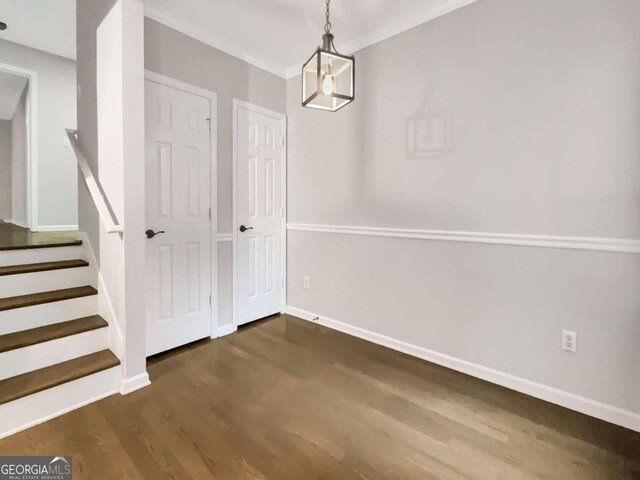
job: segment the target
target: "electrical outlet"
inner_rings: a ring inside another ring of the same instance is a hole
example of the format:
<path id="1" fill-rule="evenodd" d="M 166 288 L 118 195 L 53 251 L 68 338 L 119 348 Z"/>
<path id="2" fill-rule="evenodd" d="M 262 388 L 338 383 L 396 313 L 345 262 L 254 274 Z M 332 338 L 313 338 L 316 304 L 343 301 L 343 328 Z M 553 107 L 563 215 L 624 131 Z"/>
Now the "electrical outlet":
<path id="1" fill-rule="evenodd" d="M 305 289 L 309 289 L 310 287 L 310 280 L 309 276 L 304 276 L 303 279 L 303 285 Z"/>
<path id="2" fill-rule="evenodd" d="M 562 335 L 562 349 L 569 352 L 576 352 L 577 346 L 577 333 L 572 331 L 563 330 Z"/>

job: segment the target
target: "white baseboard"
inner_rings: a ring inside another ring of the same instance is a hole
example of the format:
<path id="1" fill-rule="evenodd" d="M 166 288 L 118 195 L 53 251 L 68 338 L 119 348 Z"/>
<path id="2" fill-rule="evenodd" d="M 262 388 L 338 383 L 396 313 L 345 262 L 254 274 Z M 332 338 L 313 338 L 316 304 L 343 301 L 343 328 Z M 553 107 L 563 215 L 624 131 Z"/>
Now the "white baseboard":
<path id="1" fill-rule="evenodd" d="M 96 278 L 98 294 L 97 307 L 98 305 L 98 314 L 102 316 L 109 324 L 109 348 L 121 361 L 124 357 L 124 341 L 122 332 L 107 287 L 89 237 L 85 232 L 78 232 L 77 238 L 83 242 L 83 247 L 86 260 L 90 263 L 89 267 Z"/>
<path id="2" fill-rule="evenodd" d="M 286 313 L 371 342 L 472 376 L 564 407 L 635 431 L 640 432 L 640 414 L 545 385 L 444 354 L 411 344 L 304 310 L 287 305 Z"/>
<path id="3" fill-rule="evenodd" d="M 228 335 L 233 333 L 237 331 L 237 327 L 235 324 L 231 323 L 232 324 L 222 326 L 217 328 L 217 337 L 220 337 Z"/>
<path id="4" fill-rule="evenodd" d="M 50 232 L 73 231 L 78 231 L 78 225 L 45 225 L 43 226 L 39 226 L 33 229 L 33 231 L 38 232 Z"/>
<path id="5" fill-rule="evenodd" d="M 28 228 L 28 226 L 26 222 L 19 221 L 14 219 L 4 219 L 3 221 L 6 223 L 10 223 L 17 226 L 24 228 Z"/>
<path id="6" fill-rule="evenodd" d="M 147 386 L 151 384 L 149 377 L 147 372 L 145 372 L 130 378 L 122 379 L 121 383 L 120 394 L 124 395 L 128 394 Z"/>

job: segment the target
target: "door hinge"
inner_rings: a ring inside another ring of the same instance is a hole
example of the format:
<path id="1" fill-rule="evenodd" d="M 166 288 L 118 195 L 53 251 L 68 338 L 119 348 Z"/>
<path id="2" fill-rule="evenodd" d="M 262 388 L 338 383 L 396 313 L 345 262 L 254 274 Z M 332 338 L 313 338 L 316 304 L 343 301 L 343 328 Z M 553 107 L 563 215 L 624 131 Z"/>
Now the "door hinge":
<path id="1" fill-rule="evenodd" d="M 212 217 L 212 213 L 211 208 L 208 209 L 208 214 L 210 220 Z"/>
<path id="2" fill-rule="evenodd" d="M 281 217 L 284 218 L 285 216 L 285 209 L 283 208 L 281 208 Z"/>
<path id="3" fill-rule="evenodd" d="M 285 140 L 286 140 L 284 136 L 282 137 L 281 138 L 281 146 L 284 147 L 285 145 Z"/>
<path id="4" fill-rule="evenodd" d="M 209 304 L 211 307 L 212 303 L 212 297 L 213 296 L 209 295 Z"/>

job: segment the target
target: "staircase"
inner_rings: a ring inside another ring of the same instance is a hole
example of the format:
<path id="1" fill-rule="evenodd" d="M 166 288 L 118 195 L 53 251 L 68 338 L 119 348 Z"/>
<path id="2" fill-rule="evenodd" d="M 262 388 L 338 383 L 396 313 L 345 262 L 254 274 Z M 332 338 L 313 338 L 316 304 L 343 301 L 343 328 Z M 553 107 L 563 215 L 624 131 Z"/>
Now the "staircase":
<path id="1" fill-rule="evenodd" d="M 0 246 L 0 438 L 41 422 L 118 391 L 120 383 L 120 361 L 109 348 L 109 324 L 98 314 L 97 272 L 87 259 L 91 258 L 81 240 L 72 239 L 71 241 Z"/>

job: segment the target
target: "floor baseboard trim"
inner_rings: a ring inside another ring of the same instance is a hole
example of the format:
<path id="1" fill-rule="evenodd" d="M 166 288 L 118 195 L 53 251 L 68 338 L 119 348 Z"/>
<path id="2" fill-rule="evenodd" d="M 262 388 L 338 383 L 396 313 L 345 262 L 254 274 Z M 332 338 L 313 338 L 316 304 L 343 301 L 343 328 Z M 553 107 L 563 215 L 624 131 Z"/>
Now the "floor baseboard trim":
<path id="1" fill-rule="evenodd" d="M 285 313 L 371 342 L 472 376 L 531 396 L 635 431 L 640 432 L 640 414 L 545 385 L 457 358 L 408 343 L 304 310 L 288 305 Z"/>
<path id="2" fill-rule="evenodd" d="M 93 275 L 97 278 L 98 302 L 98 314 L 102 316 L 109 324 L 109 347 L 116 356 L 122 361 L 124 357 L 124 342 L 122 333 L 105 280 L 90 239 L 86 232 L 78 231 L 77 238 L 83 242 L 82 247 L 87 257 L 85 259 L 90 263 L 90 267 L 93 271 Z"/>
<path id="3" fill-rule="evenodd" d="M 124 379 L 122 379 L 121 384 L 120 392 L 123 396 L 133 392 L 145 387 L 151 384 L 148 373 L 145 372 L 136 376 Z"/>
<path id="4" fill-rule="evenodd" d="M 4 223 L 9 223 L 17 226 L 23 228 L 28 228 L 28 226 L 26 222 L 22 222 L 14 219 L 3 219 Z"/>
<path id="5" fill-rule="evenodd" d="M 233 323 L 231 324 L 220 327 L 218 327 L 217 332 L 217 336 L 220 337 L 228 335 L 233 333 L 237 331 L 237 327 Z"/>

